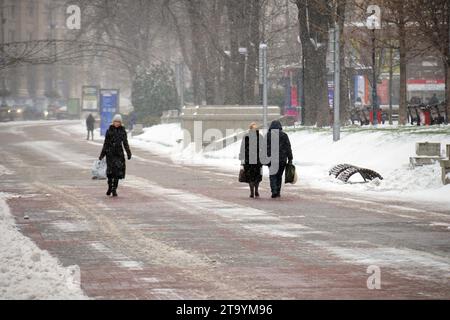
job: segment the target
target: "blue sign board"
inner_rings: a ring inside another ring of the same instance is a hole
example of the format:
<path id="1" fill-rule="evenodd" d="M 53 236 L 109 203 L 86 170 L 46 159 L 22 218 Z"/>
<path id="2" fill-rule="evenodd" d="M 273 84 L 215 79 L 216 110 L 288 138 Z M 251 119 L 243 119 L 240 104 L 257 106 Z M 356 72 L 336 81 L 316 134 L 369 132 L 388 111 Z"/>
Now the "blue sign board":
<path id="1" fill-rule="evenodd" d="M 100 111 L 101 123 L 100 130 L 101 136 L 105 135 L 107 130 L 111 124 L 113 119 L 114 115 L 118 113 L 119 99 L 119 90 L 113 89 L 100 89 Z"/>
<path id="2" fill-rule="evenodd" d="M 333 82 L 328 82 L 328 97 L 329 107 L 332 108 L 334 107 L 334 86 Z"/>

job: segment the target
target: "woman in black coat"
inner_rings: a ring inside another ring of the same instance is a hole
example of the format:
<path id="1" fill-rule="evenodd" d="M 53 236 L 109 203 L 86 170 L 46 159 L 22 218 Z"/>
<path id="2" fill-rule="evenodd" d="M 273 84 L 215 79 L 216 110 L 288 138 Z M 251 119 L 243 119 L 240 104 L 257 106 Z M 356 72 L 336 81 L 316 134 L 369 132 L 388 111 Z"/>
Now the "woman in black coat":
<path id="1" fill-rule="evenodd" d="M 127 154 L 128 160 L 130 160 L 132 155 L 129 146 L 127 139 L 127 133 L 122 124 L 122 119 L 120 115 L 115 115 L 113 119 L 113 123 L 106 132 L 104 143 L 99 159 L 100 161 L 106 156 L 107 167 L 108 187 L 107 195 L 117 196 L 118 181 L 125 178 L 126 167 L 123 147 Z"/>
<path id="2" fill-rule="evenodd" d="M 250 190 L 250 198 L 259 197 L 259 184 L 262 180 L 262 165 L 260 161 L 260 141 L 262 141 L 262 137 L 259 133 L 256 123 L 252 123 L 250 126 L 249 131 L 242 139 L 241 149 L 239 157 L 244 168 L 244 172 L 246 180 L 249 184 Z"/>

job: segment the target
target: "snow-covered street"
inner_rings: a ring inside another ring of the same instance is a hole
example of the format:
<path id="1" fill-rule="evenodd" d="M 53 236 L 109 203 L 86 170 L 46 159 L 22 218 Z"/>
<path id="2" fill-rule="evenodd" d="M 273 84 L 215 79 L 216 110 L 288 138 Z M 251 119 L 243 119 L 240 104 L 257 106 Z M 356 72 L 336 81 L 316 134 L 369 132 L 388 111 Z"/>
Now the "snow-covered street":
<path id="1" fill-rule="evenodd" d="M 408 168 L 409 156 L 413 155 L 415 141 L 450 143 L 448 132 L 391 132 L 388 127 L 378 133 L 344 131 L 340 146 L 332 145 L 329 132 L 310 129 L 289 132 L 300 177 L 299 184 L 283 186 L 283 198 L 271 200 L 266 176 L 263 182 L 260 199 L 249 199 L 247 185 L 237 183 L 239 143 L 220 151 L 197 155 L 180 147 L 180 127 L 175 124 L 146 128 L 144 134 L 130 139 L 133 157 L 127 164 L 127 177 L 121 184 L 118 198 L 105 197 L 106 181 L 91 179 L 91 165 L 98 158 L 102 144 L 97 131 L 95 141 L 86 141 L 83 125 L 78 121 L 51 121 L 47 122 L 20 122 L 0 124 L 0 238 L 0 298 L 33 299 L 125 298 L 130 299 L 209 299 L 382 298 L 449 298 L 450 252 L 450 212 L 447 186 L 443 188 L 433 166 L 413 171 Z M 385 178 L 381 183 L 344 185 L 328 177 L 330 166 L 344 162 L 369 167 L 380 172 Z M 368 290 L 368 266 L 378 266 L 381 271 L 381 290 Z"/>

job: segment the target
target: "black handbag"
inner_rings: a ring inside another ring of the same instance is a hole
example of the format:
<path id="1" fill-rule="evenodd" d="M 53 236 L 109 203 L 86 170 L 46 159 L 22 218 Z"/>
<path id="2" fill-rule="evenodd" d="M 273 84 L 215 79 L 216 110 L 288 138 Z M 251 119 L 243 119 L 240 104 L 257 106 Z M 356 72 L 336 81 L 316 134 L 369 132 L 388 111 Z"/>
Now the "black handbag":
<path id="1" fill-rule="evenodd" d="M 244 168 L 242 166 L 239 172 L 239 182 L 242 183 L 248 183 L 248 181 L 246 173 Z"/>
<path id="2" fill-rule="evenodd" d="M 296 170 L 295 166 L 291 163 L 289 163 L 286 165 L 285 174 L 285 183 L 295 184 L 297 181 L 297 177 Z"/>

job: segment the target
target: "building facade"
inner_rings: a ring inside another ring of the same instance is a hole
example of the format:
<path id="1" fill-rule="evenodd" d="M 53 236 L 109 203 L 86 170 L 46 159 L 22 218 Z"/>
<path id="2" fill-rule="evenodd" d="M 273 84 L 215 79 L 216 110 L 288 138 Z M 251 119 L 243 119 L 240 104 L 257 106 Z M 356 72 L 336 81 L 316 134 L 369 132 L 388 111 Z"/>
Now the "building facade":
<path id="1" fill-rule="evenodd" d="M 83 65 L 57 64 L 41 64 L 33 63 L 33 56 L 30 56 L 31 62 L 1 70 L 1 83 L 3 95 L 2 101 L 11 107 L 25 107 L 34 109 L 38 111 L 44 111 L 51 105 L 64 106 L 69 98 L 80 98 L 81 86 L 84 82 L 86 69 Z M 73 31 L 66 28 L 66 8 L 63 1 L 53 0 L 0 0 L 0 8 L 3 19 L 0 32 L 2 44 L 9 45 L 13 44 L 20 48 L 29 49 L 36 45 L 37 41 L 62 40 L 67 40 L 74 36 Z"/>

